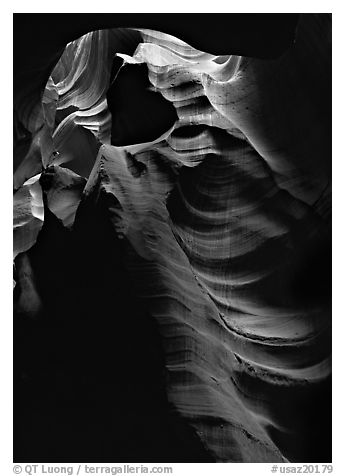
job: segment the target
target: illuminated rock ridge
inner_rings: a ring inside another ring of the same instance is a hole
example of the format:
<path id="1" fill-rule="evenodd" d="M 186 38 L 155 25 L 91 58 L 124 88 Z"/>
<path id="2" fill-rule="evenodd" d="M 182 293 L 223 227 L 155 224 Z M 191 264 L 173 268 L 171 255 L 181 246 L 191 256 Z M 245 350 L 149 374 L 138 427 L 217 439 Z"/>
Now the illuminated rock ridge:
<path id="1" fill-rule="evenodd" d="M 85 453 L 74 453 L 75 439 L 82 438 L 74 428 L 83 420 L 80 432 L 89 435 L 91 456 L 96 461 L 197 461 L 242 462 L 330 461 L 330 389 L 331 317 L 329 279 L 331 227 L 330 76 L 330 21 L 327 15 L 300 15 L 292 45 L 276 58 L 264 59 L 237 55 L 204 53 L 171 35 L 147 29 L 114 28 L 92 31 L 66 45 L 42 92 L 26 88 L 15 104 L 15 132 L 14 215 L 16 340 L 28 351 L 25 359 L 18 358 L 19 384 L 18 407 L 23 414 L 34 412 L 48 441 L 31 441 L 33 433 L 25 415 L 26 429 L 19 425 L 16 447 L 19 459 L 83 460 Z M 54 424 L 72 431 L 60 448 L 53 445 Z M 91 412 L 93 430 L 88 434 L 85 419 Z M 107 442 L 94 445 L 93 431 Z M 48 386 L 46 397 L 41 397 L 42 384 Z M 26 342 L 27 334 L 33 339 L 32 350 Z"/>

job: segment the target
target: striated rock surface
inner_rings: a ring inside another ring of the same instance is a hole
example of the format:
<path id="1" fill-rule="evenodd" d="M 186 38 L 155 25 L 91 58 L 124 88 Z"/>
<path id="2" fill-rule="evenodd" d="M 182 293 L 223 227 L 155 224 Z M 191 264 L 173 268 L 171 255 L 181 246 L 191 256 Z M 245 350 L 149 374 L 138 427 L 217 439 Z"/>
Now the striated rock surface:
<path id="1" fill-rule="evenodd" d="M 14 195 L 13 202 L 14 209 L 13 214 L 13 236 L 14 258 L 20 253 L 25 252 L 33 246 L 42 227 L 44 218 L 44 211 L 42 194 L 42 190 L 39 183 L 40 174 L 39 174 L 26 181 Z"/>
<path id="2" fill-rule="evenodd" d="M 15 451 L 18 460 L 279 462 L 290 461 L 330 461 L 330 387 L 331 363 L 330 256 L 331 231 L 330 82 L 330 18 L 326 15 L 300 15 L 293 43 L 274 58 L 242 56 L 240 49 L 226 45 L 223 51 L 202 51 L 167 33 L 140 28 L 118 28 L 93 31 L 69 43 L 51 73 L 40 101 L 23 100 L 16 114 L 15 228 L 17 340 L 26 352 L 25 336 L 40 344 L 23 365 L 19 353 L 17 395 L 18 421 Z M 28 413 L 33 412 L 46 439 L 32 440 L 33 430 Z M 68 428 L 71 435 L 56 447 L 56 428 Z"/>

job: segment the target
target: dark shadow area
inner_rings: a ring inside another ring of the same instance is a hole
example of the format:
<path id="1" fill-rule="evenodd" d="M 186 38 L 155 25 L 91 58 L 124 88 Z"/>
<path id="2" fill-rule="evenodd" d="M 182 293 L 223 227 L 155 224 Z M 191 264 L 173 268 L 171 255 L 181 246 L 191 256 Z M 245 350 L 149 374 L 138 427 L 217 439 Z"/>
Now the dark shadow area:
<path id="1" fill-rule="evenodd" d="M 146 64 L 138 65 L 126 65 L 121 68 L 107 92 L 107 101 L 109 110 L 112 115 L 111 143 L 116 146 L 120 146 L 152 141 L 156 139 L 171 128 L 178 118 L 176 111 L 172 103 L 168 101 L 159 93 L 151 90 L 152 87 L 148 77 L 148 69 Z"/>
<path id="2" fill-rule="evenodd" d="M 106 196 L 101 196 L 95 205 L 91 199 L 80 208 L 74 232 L 67 231 L 47 209 L 43 229 L 36 244 L 28 253 L 43 306 L 40 314 L 34 320 L 17 313 L 14 317 L 14 462 L 203 462 L 212 461 L 193 432 L 173 411 L 167 400 L 165 390 L 164 357 L 156 324 L 131 291 L 132 283 L 123 264 L 123 250 L 113 231 L 108 217 Z"/>
<path id="3" fill-rule="evenodd" d="M 36 243 L 26 254 L 31 267 L 27 280 L 34 280 L 38 311 L 29 315 L 16 305 L 14 317 L 14 462 L 100 462 L 214 462 L 212 456 L 206 451 L 196 434 L 176 412 L 167 400 L 165 365 L 162 340 L 156 323 L 136 294 L 126 266 L 126 242 L 118 239 L 111 224 L 109 196 L 95 193 L 79 206 L 74 229 L 68 231 L 45 206 L 45 221 Z M 133 54 L 141 38 L 140 33 L 122 30 L 127 27 L 146 28 L 171 34 L 204 51 L 215 54 L 234 54 L 269 59 L 279 57 L 293 44 L 298 14 L 14 14 L 14 102 L 16 119 L 23 104 L 27 110 L 38 101 L 50 74 L 67 44 L 90 31 L 112 28 L 113 42 L 108 54 L 109 67 L 112 63 L 107 100 L 112 117 L 111 144 L 118 146 L 153 141 L 171 128 L 178 117 L 174 106 L 151 88 L 146 64 L 123 66 L 120 58 L 109 59 L 117 52 Z M 292 426 L 291 434 L 268 428 L 272 440 L 291 461 L 331 462 L 331 383 L 329 379 L 307 391 L 303 387 L 294 393 L 281 387 L 265 393 L 272 395 L 271 410 L 280 415 L 282 425 Z M 331 289 L 331 241 L 326 238 L 298 249 L 298 263 L 286 278 L 292 296 L 305 306 L 314 299 L 329 308 Z M 63 165 L 88 178 L 101 145 L 91 132 L 78 125 L 65 144 L 73 159 Z M 206 130 L 226 148 L 240 148 L 243 142 L 218 129 L 203 124 L 178 128 L 172 135 L 173 139 L 193 138 Z M 193 202 L 193 187 L 207 167 L 205 162 L 194 168 L 181 168 L 179 178 L 183 197 Z M 16 167 L 25 155 L 31 142 L 31 135 L 18 118 L 14 127 Z M 172 219 L 186 224 L 191 221 L 176 187 L 169 196 L 167 206 Z M 270 240 L 256 258 L 251 258 L 250 265 L 259 269 L 262 261 L 278 259 L 281 248 Z M 132 176 L 139 179 L 146 171 L 146 165 L 128 153 L 127 165 Z M 281 298 L 274 285 L 264 291 L 274 299 Z M 14 292 L 14 302 L 19 302 L 22 290 L 19 281 Z M 73 106 L 56 115 L 57 123 L 73 110 Z M 215 155 L 212 160 L 218 167 L 222 159 Z M 207 99 L 199 99 L 200 106 L 207 106 Z M 243 380 L 243 386 L 254 384 Z M 329 354 L 328 343 L 323 350 Z M 277 280 L 277 290 L 283 285 Z"/>

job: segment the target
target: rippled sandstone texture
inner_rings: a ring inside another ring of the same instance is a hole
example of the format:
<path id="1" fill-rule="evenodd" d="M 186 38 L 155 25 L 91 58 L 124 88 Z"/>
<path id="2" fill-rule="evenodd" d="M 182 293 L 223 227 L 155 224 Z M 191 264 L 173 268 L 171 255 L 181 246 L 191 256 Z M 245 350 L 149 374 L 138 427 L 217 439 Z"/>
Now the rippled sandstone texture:
<path id="1" fill-rule="evenodd" d="M 231 462 L 330 461 L 330 277 L 331 199 L 330 176 L 330 19 L 328 15 L 301 15 L 287 47 L 266 57 L 228 45 L 204 52 L 167 33 L 142 28 L 116 28 L 91 31 L 55 53 L 34 82 L 15 88 L 15 197 L 15 456 L 18 461 L 208 461 Z"/>

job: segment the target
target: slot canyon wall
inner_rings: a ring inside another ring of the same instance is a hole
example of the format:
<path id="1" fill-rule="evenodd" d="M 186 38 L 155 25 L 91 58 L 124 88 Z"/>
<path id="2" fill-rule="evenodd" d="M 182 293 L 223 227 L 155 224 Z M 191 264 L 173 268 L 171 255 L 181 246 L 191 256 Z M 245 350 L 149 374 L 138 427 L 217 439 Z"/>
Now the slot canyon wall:
<path id="1" fill-rule="evenodd" d="M 326 14 L 276 15 L 90 15 L 15 15 L 14 22 L 14 456 L 15 462 L 146 462 L 331 462 L 331 16 Z"/>

